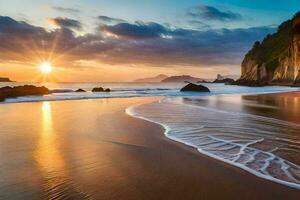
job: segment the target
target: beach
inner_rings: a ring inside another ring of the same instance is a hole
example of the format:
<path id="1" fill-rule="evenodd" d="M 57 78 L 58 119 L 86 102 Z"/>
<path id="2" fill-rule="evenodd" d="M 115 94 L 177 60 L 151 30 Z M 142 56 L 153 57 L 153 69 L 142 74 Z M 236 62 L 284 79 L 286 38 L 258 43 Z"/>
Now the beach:
<path id="1" fill-rule="evenodd" d="M 131 98 L 66 101 L 3 104 L 0 108 L 0 143 L 1 162 L 0 199 L 298 199 L 300 194 L 299 190 L 259 178 L 243 170 L 225 163 L 206 156 L 191 148 L 173 141 L 164 136 L 164 129 L 159 125 L 129 116 L 124 112 L 128 107 L 160 100 L 155 97 Z"/>

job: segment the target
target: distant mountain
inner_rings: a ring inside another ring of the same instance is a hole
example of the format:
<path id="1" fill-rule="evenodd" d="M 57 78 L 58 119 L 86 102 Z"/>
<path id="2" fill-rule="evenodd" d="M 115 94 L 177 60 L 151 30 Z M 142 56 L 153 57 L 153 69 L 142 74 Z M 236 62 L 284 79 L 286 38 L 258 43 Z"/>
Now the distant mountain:
<path id="1" fill-rule="evenodd" d="M 147 83 L 156 82 L 160 82 L 165 79 L 169 77 L 163 74 L 160 74 L 160 75 L 153 77 L 151 77 L 140 79 L 135 80 L 134 82 L 146 83 L 149 82 Z"/>
<path id="2" fill-rule="evenodd" d="M 8 78 L 0 77 L 0 82 L 13 82 Z"/>
<path id="3" fill-rule="evenodd" d="M 204 80 L 205 79 L 190 76 L 188 75 L 183 75 L 181 76 L 172 76 L 164 79 L 160 82 L 203 82 Z"/>

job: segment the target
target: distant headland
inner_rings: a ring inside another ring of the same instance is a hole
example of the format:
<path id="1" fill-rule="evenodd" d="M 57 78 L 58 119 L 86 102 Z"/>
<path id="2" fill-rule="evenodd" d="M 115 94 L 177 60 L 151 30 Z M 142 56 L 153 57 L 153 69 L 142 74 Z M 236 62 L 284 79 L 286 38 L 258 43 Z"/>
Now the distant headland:
<path id="1" fill-rule="evenodd" d="M 279 26 L 276 33 L 266 36 L 262 42 L 257 41 L 252 48 L 246 55 L 242 63 L 241 70 L 242 71 L 241 78 L 234 84 L 241 85 L 253 86 L 276 85 L 300 86 L 300 12 L 298 12 L 292 19 L 284 22 Z"/>
<path id="2" fill-rule="evenodd" d="M 162 82 L 166 83 L 167 82 L 202 82 L 206 81 L 202 78 L 195 77 L 188 75 L 182 75 L 180 76 L 171 76 L 161 81 Z"/>
<path id="3" fill-rule="evenodd" d="M 0 77 L 0 82 L 14 82 L 8 78 L 4 77 Z"/>
<path id="4" fill-rule="evenodd" d="M 140 79 L 135 80 L 134 82 L 145 83 L 151 83 L 155 82 L 159 83 L 161 82 L 165 83 L 170 82 L 203 82 L 201 81 L 205 82 L 206 81 L 202 78 L 199 78 L 188 75 L 173 76 L 169 76 L 161 74 L 154 77 L 151 77 Z"/>
<path id="5" fill-rule="evenodd" d="M 237 76 L 235 75 L 227 75 L 223 76 L 219 74 L 218 74 L 216 79 L 207 79 L 195 77 L 188 75 L 169 76 L 160 74 L 154 77 L 151 77 L 140 79 L 135 80 L 134 82 L 141 83 L 155 83 L 153 82 L 160 83 L 182 83 L 186 82 L 195 83 L 230 83 L 234 82 L 237 78 Z"/>
<path id="6" fill-rule="evenodd" d="M 165 79 L 169 77 L 168 76 L 163 74 L 159 74 L 161 75 L 158 75 L 154 77 L 143 78 L 134 80 L 134 82 L 145 83 L 160 82 Z"/>

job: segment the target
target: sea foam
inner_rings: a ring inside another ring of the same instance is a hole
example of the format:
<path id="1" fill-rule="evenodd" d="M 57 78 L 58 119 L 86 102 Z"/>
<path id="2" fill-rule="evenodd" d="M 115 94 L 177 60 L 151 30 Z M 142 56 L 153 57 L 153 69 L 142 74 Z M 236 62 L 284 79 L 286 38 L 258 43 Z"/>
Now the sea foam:
<path id="1" fill-rule="evenodd" d="M 166 98 L 161 101 L 129 108 L 125 111 L 130 115 L 136 117 L 162 125 L 166 129 L 165 134 L 168 138 L 196 148 L 201 153 L 243 169 L 259 177 L 266 179 L 295 188 L 300 189 L 300 167 L 293 158 L 299 158 L 300 148 L 300 137 L 298 133 L 300 132 L 300 125 L 271 118 L 243 113 L 237 113 L 181 103 L 173 98 Z"/>

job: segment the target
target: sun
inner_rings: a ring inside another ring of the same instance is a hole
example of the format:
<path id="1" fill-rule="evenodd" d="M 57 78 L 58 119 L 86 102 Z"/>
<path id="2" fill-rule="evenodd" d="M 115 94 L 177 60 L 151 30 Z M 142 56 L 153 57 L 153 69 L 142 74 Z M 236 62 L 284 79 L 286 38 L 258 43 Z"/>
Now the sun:
<path id="1" fill-rule="evenodd" d="M 52 72 L 52 67 L 51 63 L 48 62 L 44 62 L 39 65 L 40 71 L 44 74 L 48 74 Z"/>

